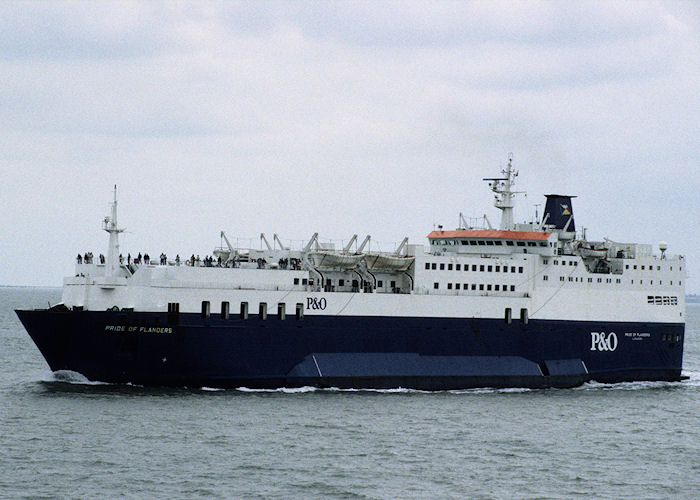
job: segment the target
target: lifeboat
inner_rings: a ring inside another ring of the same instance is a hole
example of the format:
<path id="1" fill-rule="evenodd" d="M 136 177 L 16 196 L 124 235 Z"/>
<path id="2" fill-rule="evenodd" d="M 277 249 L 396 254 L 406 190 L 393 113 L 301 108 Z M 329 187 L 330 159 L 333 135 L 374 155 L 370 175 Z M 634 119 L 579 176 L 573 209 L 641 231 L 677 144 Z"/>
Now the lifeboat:
<path id="1" fill-rule="evenodd" d="M 350 270 L 356 268 L 364 256 L 361 254 L 350 254 L 327 251 L 317 251 L 309 253 L 308 257 L 316 268 L 338 268 Z"/>
<path id="2" fill-rule="evenodd" d="M 607 257 L 608 252 L 608 248 L 592 248 L 584 246 L 582 243 L 579 243 L 577 250 L 580 255 L 585 258 L 593 258 L 602 259 Z"/>
<path id="3" fill-rule="evenodd" d="M 414 262 L 414 257 L 400 256 L 376 253 L 369 253 L 364 256 L 367 267 L 370 270 L 406 271 Z"/>

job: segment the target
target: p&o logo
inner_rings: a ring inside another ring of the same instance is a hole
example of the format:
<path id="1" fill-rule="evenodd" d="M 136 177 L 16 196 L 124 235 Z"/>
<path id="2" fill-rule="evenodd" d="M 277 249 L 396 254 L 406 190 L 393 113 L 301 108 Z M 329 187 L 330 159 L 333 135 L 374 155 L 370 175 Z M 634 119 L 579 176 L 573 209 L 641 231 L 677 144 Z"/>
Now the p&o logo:
<path id="1" fill-rule="evenodd" d="M 591 332 L 591 351 L 615 351 L 618 345 L 618 340 L 617 336 L 614 332 L 610 332 L 607 334 L 604 332 Z"/>
<path id="2" fill-rule="evenodd" d="M 307 301 L 306 308 L 308 310 L 326 310 L 327 302 L 325 298 L 307 297 Z"/>

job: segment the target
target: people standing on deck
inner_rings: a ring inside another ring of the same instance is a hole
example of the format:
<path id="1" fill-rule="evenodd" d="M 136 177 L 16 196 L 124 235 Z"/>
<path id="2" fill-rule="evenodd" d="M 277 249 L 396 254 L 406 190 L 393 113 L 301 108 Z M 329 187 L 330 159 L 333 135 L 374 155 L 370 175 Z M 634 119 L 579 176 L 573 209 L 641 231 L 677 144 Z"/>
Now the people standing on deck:
<path id="1" fill-rule="evenodd" d="M 175 262 L 178 267 L 180 264 L 180 257 L 178 253 L 176 256 Z"/>
<path id="2" fill-rule="evenodd" d="M 77 260 L 77 264 L 82 264 L 82 256 L 83 255 L 79 254 L 77 256 L 76 262 Z"/>
<path id="3" fill-rule="evenodd" d="M 102 254 L 100 254 L 99 257 L 100 264 L 105 264 L 105 256 Z"/>

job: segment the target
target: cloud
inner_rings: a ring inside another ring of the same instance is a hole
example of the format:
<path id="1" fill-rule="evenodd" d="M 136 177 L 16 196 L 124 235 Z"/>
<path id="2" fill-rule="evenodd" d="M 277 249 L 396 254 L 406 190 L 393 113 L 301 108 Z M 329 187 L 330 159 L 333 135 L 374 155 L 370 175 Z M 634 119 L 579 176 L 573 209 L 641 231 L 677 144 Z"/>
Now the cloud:
<path id="1" fill-rule="evenodd" d="M 57 281 L 56 258 L 71 258 L 78 249 L 104 244 L 97 226 L 113 183 L 119 183 L 128 243 L 153 248 L 172 242 L 168 252 L 205 252 L 220 228 L 248 237 L 266 229 L 301 239 L 313 230 L 338 237 L 364 231 L 383 241 L 408 235 L 420 242 L 434 222 L 448 224 L 459 211 L 496 218 L 489 195 L 477 179 L 493 173 L 512 150 L 529 198 L 522 201 L 520 219 L 532 213 L 537 193 L 561 190 L 577 194 L 577 221 L 611 237 L 632 227 L 625 239 L 655 241 L 657 231 L 675 231 L 662 237 L 691 253 L 699 244 L 673 214 L 658 228 L 659 214 L 699 213 L 692 193 L 697 189 L 700 65 L 698 8 L 691 3 L 598 3 L 530 2 L 486 3 L 338 2 L 74 3 L 0 3 L 0 177 L 5 202 L 0 211 L 1 234 L 23 231 L 52 234 L 45 267 L 33 272 L 32 282 Z M 0 283 L 28 280 L 16 270 L 0 271 Z M 6 255 L 19 259 L 17 250 L 2 248 Z M 34 200 L 30 211 L 24 210 L 27 198 Z"/>

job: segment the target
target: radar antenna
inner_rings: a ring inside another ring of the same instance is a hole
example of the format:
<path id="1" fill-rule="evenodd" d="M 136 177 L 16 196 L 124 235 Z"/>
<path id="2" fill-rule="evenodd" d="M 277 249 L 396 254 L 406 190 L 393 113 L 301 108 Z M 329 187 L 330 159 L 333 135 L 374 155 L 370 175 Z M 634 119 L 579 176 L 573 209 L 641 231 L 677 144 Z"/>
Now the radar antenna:
<path id="1" fill-rule="evenodd" d="M 488 181 L 489 186 L 494 193 L 494 205 L 502 211 L 500 230 L 514 230 L 514 218 L 513 214 L 514 200 L 516 194 L 525 193 L 522 191 L 512 191 L 518 172 L 512 168 L 512 153 L 509 153 L 507 168 L 501 171 L 504 177 L 492 178 L 484 178 L 483 181 Z"/>

